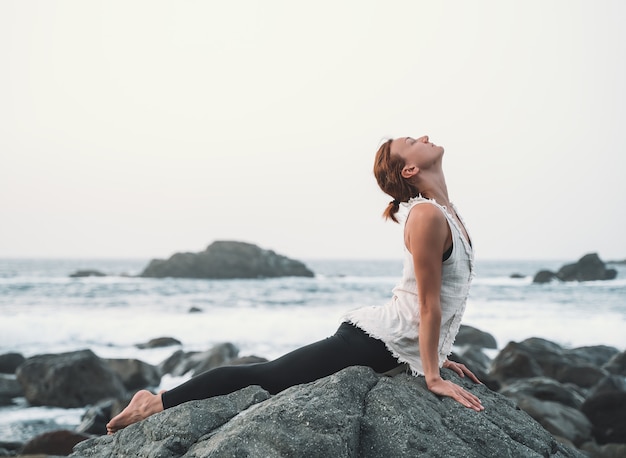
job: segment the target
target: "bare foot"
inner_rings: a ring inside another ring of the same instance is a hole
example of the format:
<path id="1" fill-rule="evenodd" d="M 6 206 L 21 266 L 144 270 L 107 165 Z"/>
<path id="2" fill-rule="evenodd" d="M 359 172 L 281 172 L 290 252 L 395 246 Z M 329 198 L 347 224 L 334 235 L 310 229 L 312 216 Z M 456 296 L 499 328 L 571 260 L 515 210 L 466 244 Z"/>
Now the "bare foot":
<path id="1" fill-rule="evenodd" d="M 162 391 L 155 395 L 149 391 L 145 390 L 141 390 L 135 394 L 126 408 L 116 416 L 106 425 L 108 434 L 112 434 L 125 427 L 142 420 L 156 413 L 163 411 L 163 406 L 161 397 Z"/>

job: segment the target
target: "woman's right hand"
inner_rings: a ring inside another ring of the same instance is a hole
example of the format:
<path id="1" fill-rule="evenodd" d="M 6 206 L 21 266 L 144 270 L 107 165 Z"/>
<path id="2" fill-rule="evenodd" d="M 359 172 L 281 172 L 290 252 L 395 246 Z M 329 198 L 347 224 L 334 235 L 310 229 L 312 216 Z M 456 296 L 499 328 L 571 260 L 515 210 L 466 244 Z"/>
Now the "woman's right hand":
<path id="1" fill-rule="evenodd" d="M 438 395 L 452 398 L 466 407 L 480 412 L 485 409 L 479 398 L 466 390 L 462 387 L 450 381 L 439 378 L 428 383 L 427 386 L 430 391 Z"/>

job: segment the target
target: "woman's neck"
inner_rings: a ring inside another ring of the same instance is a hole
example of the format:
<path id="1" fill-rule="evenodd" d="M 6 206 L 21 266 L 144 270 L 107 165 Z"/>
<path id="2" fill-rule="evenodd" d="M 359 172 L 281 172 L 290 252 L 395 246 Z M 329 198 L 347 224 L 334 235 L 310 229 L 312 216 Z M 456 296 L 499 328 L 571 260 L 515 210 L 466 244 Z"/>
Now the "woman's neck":
<path id="1" fill-rule="evenodd" d="M 435 179 L 427 180 L 426 182 L 422 182 L 418 188 L 422 197 L 435 200 L 439 204 L 447 207 L 450 206 L 450 202 L 446 182 L 442 174 Z"/>

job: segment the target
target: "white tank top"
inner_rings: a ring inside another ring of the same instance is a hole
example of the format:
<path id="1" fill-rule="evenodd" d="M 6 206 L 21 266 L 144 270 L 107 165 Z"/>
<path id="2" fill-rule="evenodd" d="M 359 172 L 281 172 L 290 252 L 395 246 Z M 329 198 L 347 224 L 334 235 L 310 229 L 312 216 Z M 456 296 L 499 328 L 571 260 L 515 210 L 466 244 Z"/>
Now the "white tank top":
<path id="1" fill-rule="evenodd" d="M 362 329 L 369 335 L 383 341 L 387 347 L 398 360 L 409 365 L 413 375 L 424 375 L 418 340 L 419 306 L 413 259 L 406 246 L 403 273 L 401 281 L 393 290 L 393 296 L 389 302 L 384 305 L 364 307 L 348 312 L 342 317 L 342 321 L 351 323 Z M 418 196 L 401 205 L 406 209 L 406 216 L 415 205 L 424 204 L 432 204 L 441 210 L 445 216 L 451 231 L 453 244 L 452 253 L 442 264 L 441 307 L 442 315 L 438 347 L 439 367 L 451 352 L 453 342 L 459 330 L 466 303 L 473 274 L 473 249 L 463 234 L 457 222 L 444 207 L 432 200 Z"/>

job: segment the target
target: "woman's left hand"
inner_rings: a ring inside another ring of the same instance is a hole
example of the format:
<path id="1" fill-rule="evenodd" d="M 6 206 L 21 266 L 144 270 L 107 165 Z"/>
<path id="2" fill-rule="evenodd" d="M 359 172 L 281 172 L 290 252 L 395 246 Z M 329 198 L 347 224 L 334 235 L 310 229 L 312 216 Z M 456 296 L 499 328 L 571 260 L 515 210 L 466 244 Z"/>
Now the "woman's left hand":
<path id="1" fill-rule="evenodd" d="M 460 377 L 465 377 L 466 374 L 470 379 L 476 383 L 482 384 L 472 371 L 471 371 L 463 364 L 452 361 L 446 359 L 443 364 L 444 368 L 450 369 L 457 373 Z"/>

